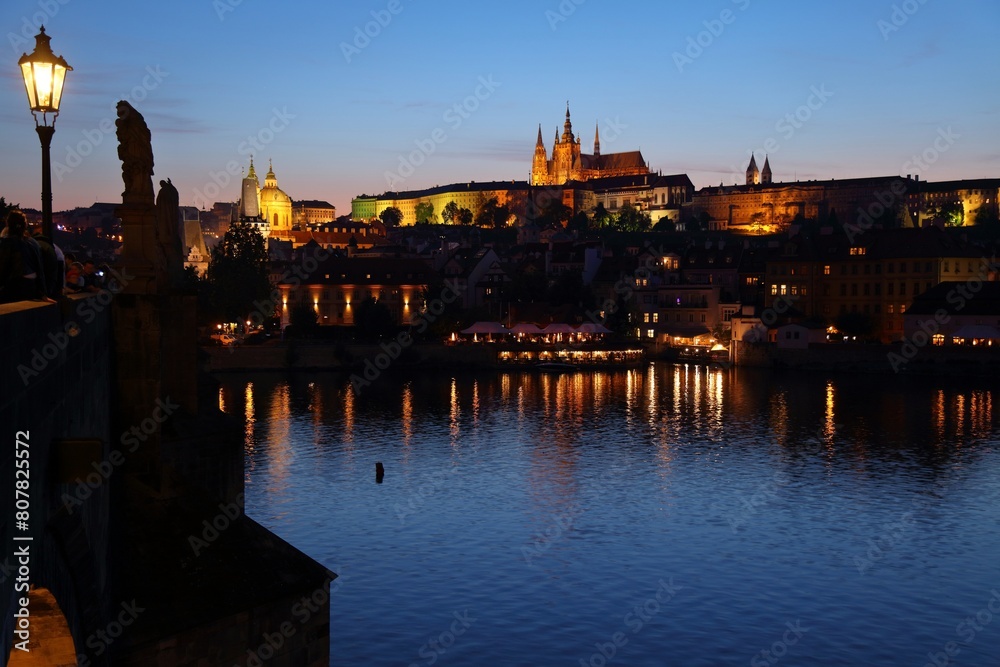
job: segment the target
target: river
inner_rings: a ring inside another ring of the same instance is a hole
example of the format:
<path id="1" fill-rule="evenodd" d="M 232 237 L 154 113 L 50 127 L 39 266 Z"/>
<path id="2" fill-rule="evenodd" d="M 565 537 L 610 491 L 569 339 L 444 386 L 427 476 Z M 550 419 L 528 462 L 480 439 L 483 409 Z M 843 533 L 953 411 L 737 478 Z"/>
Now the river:
<path id="1" fill-rule="evenodd" d="M 249 515 L 341 576 L 332 586 L 331 665 L 592 665 L 851 665 L 1000 665 L 1000 434 L 994 386 L 976 380 L 780 373 L 653 363 L 639 370 L 552 375 L 533 373 L 438 373 L 387 375 L 356 395 L 344 374 L 225 374 L 218 398 L 222 409 L 245 420 L 246 506 Z M 384 463 L 384 480 L 376 484 L 375 462 Z"/>

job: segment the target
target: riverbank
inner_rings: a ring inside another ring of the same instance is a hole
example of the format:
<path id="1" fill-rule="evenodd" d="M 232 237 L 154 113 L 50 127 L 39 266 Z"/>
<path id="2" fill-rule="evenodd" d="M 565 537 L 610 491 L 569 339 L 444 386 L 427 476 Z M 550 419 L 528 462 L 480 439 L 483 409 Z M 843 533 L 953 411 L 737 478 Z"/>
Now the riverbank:
<path id="1" fill-rule="evenodd" d="M 790 369 L 805 371 L 840 372 L 863 374 L 945 375 L 977 377 L 996 376 L 1000 371 L 1000 347 L 940 346 L 929 345 L 922 348 L 907 347 L 901 344 L 889 345 L 813 345 L 804 349 L 783 349 L 771 344 L 737 343 L 735 366 L 747 367 Z"/>

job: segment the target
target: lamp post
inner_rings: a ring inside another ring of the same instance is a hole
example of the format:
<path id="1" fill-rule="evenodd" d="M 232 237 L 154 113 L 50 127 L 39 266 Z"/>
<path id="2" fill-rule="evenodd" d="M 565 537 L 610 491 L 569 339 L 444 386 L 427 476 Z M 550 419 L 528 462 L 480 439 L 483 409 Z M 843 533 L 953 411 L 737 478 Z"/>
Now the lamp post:
<path id="1" fill-rule="evenodd" d="M 52 202 L 50 156 L 50 145 L 54 130 L 55 120 L 58 115 L 66 73 L 72 69 L 61 56 L 54 55 L 49 44 L 50 39 L 42 25 L 36 39 L 35 49 L 30 55 L 25 54 L 18 60 L 28 97 L 30 109 L 36 122 L 36 130 L 40 139 L 42 150 L 42 216 L 43 234 L 54 243 L 54 234 L 52 218 Z M 39 112 L 43 116 L 40 124 L 38 116 Z M 48 121 L 51 113 L 51 125 Z"/>

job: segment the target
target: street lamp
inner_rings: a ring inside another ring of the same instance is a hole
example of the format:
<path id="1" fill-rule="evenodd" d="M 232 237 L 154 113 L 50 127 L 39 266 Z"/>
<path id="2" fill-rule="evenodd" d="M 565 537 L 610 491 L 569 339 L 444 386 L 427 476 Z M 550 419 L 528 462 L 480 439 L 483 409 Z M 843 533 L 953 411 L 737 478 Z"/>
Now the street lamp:
<path id="1" fill-rule="evenodd" d="M 22 73 L 31 111 L 36 123 L 36 130 L 40 138 L 42 150 L 42 214 L 43 234 L 53 243 L 51 175 L 50 162 L 50 147 L 55 121 L 58 115 L 66 73 L 72 69 L 61 56 L 54 55 L 49 44 L 50 39 L 42 26 L 38 35 L 35 36 L 36 45 L 32 55 L 24 54 L 18 61 Z M 37 113 L 42 113 L 42 120 L 40 125 Z M 51 125 L 48 123 L 51 113 Z"/>

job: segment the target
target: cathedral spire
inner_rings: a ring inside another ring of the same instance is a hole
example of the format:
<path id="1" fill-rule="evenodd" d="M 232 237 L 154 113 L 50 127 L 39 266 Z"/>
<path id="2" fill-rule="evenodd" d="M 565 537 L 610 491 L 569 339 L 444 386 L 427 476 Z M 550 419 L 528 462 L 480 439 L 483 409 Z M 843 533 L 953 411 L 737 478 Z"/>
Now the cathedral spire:
<path id="1" fill-rule="evenodd" d="M 599 122 L 595 124 L 594 156 L 600 156 L 600 147 L 599 126 Z"/>
<path id="2" fill-rule="evenodd" d="M 246 176 L 248 178 L 255 179 L 257 178 L 253 162 L 253 157 L 251 153 L 250 158 L 250 164 L 249 171 Z"/>
<path id="3" fill-rule="evenodd" d="M 572 125 L 570 117 L 570 113 L 569 102 L 567 101 L 566 119 L 564 125 L 562 140 L 564 142 L 574 143 L 574 138 L 572 130 Z"/>
<path id="4" fill-rule="evenodd" d="M 555 131 L 555 145 L 557 145 L 560 143 L 558 126 Z"/>
<path id="5" fill-rule="evenodd" d="M 538 131 L 536 146 L 537 147 L 535 148 L 540 147 L 544 148 L 544 144 L 543 142 L 541 124 L 539 124 Z"/>
<path id="6" fill-rule="evenodd" d="M 765 156 L 765 162 L 761 172 L 761 182 L 764 184 L 768 184 L 772 183 L 772 172 L 767 154 Z"/>

